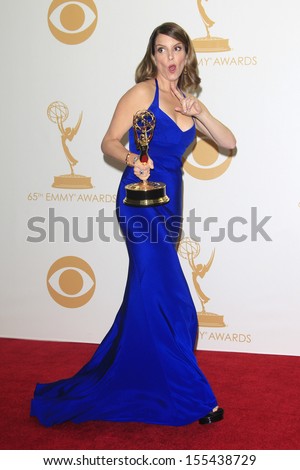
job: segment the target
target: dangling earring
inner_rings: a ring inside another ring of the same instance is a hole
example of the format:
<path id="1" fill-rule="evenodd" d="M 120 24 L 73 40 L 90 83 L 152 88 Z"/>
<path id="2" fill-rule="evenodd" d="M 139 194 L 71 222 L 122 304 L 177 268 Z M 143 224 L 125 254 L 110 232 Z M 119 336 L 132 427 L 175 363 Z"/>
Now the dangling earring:
<path id="1" fill-rule="evenodd" d="M 184 75 L 187 75 L 188 73 L 187 68 L 185 65 L 183 72 Z"/>

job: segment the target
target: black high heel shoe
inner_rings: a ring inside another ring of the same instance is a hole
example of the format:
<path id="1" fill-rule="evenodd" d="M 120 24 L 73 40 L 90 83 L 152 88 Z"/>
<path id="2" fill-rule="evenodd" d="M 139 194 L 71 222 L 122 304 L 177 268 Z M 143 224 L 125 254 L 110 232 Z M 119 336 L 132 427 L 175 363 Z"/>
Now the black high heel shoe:
<path id="1" fill-rule="evenodd" d="M 224 415 L 224 411 L 223 409 L 219 407 L 216 411 L 212 411 L 202 418 L 199 419 L 199 424 L 210 424 L 214 422 L 217 422 L 223 419 Z"/>

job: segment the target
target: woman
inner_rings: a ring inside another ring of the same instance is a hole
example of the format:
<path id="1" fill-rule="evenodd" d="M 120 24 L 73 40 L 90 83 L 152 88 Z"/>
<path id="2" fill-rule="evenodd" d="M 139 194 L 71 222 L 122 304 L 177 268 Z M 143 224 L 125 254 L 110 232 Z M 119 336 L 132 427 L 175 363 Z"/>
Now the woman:
<path id="1" fill-rule="evenodd" d="M 180 232 L 181 206 L 182 155 L 195 138 L 196 128 L 221 146 L 227 148 L 235 148 L 236 141 L 231 131 L 211 115 L 205 106 L 193 96 L 185 94 L 188 89 L 195 90 L 200 82 L 197 71 L 197 61 L 190 39 L 181 27 L 173 23 L 164 23 L 155 29 L 151 35 L 146 53 L 136 72 L 136 84 L 120 99 L 107 132 L 102 141 L 102 150 L 107 155 L 125 163 L 126 167 L 121 179 L 117 199 L 117 208 L 120 225 L 125 236 L 129 257 L 129 272 L 123 301 L 112 327 L 91 359 L 74 377 L 49 384 L 37 385 L 31 411 L 46 426 L 69 420 L 76 422 L 91 420 L 130 421 L 180 426 L 198 420 L 202 425 L 223 419 L 223 409 L 219 407 L 210 386 L 197 364 L 193 350 L 198 329 L 196 311 L 176 253 L 176 242 Z M 124 204 L 126 184 L 148 180 L 165 182 L 170 200 L 167 204 L 151 207 L 132 207 Z M 150 157 L 147 163 L 140 163 L 132 126 L 133 114 L 142 109 L 152 111 L 156 118 L 156 124 L 149 148 Z M 129 150 L 121 143 L 123 136 L 129 130 Z"/>

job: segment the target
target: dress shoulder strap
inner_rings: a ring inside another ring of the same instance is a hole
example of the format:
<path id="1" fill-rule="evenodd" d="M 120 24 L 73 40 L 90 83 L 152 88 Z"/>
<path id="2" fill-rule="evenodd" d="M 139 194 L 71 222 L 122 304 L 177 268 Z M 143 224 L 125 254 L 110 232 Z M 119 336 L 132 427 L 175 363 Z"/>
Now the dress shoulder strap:
<path id="1" fill-rule="evenodd" d="M 155 94 L 152 105 L 159 107 L 159 88 L 157 79 L 155 77 L 155 81 L 156 89 Z"/>

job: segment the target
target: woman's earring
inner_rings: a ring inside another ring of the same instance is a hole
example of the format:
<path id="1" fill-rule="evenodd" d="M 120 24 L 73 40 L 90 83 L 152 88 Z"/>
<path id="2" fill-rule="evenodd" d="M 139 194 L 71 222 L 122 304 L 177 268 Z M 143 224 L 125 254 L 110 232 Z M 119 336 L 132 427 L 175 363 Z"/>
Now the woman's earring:
<path id="1" fill-rule="evenodd" d="M 187 75 L 188 71 L 187 73 L 187 69 L 185 65 L 183 72 L 184 75 Z"/>

